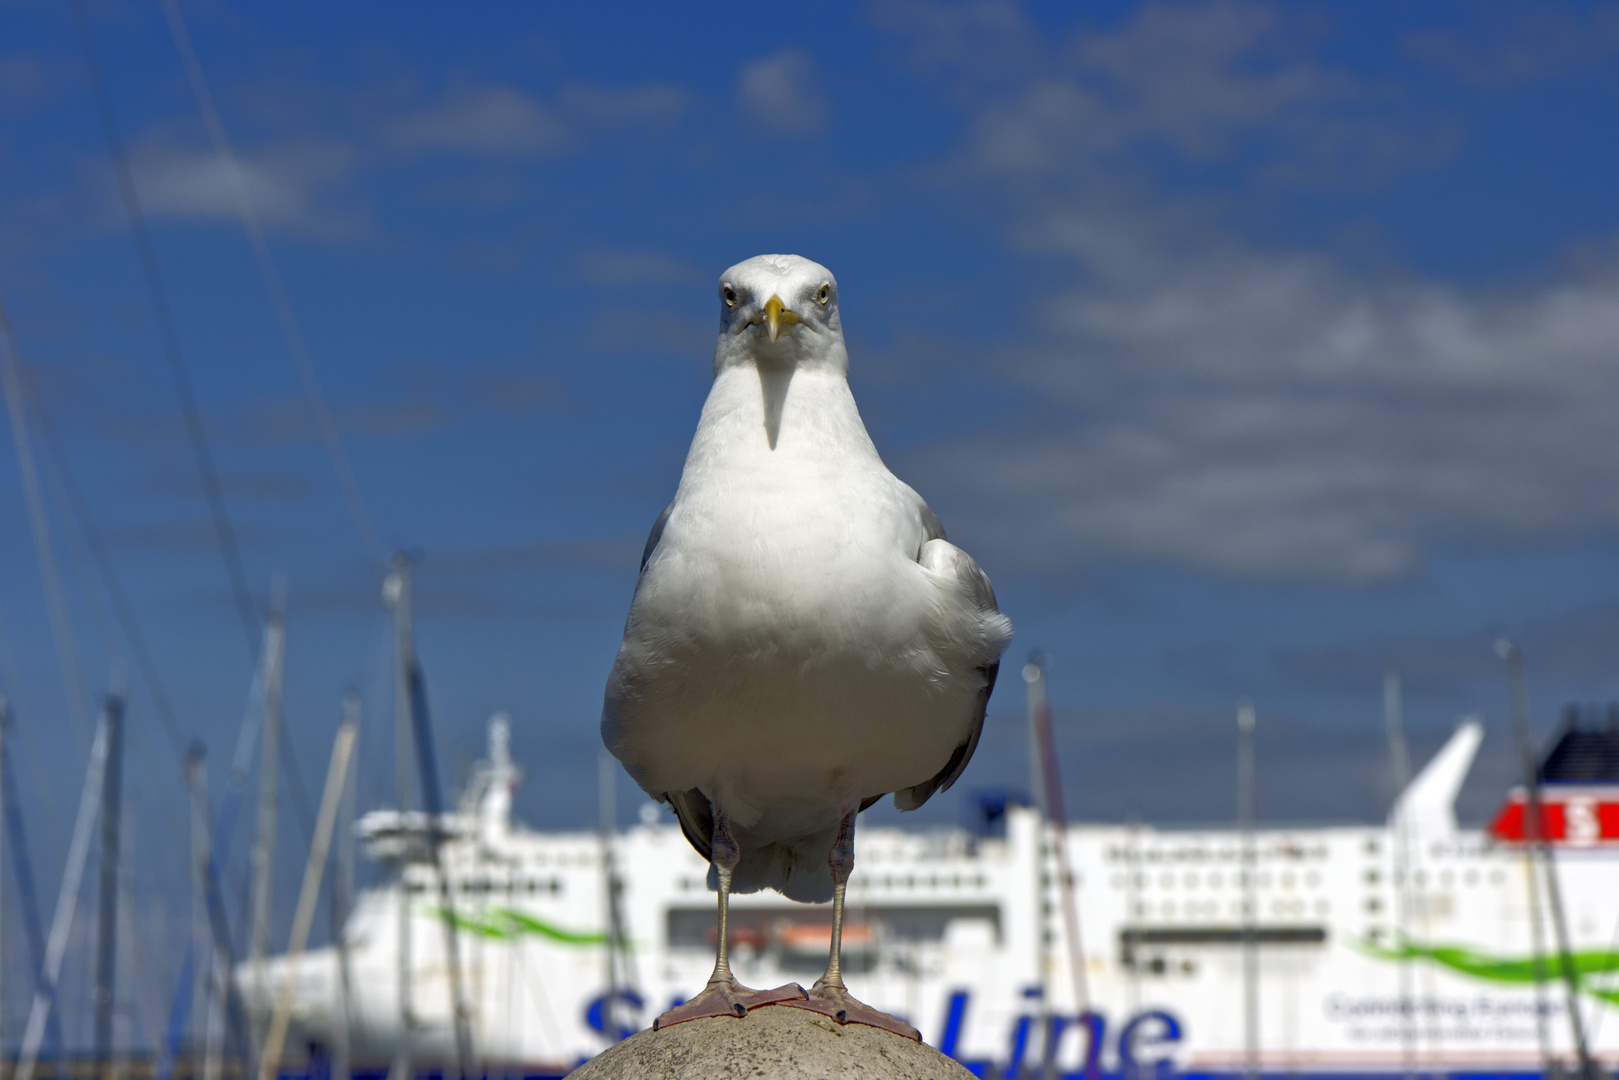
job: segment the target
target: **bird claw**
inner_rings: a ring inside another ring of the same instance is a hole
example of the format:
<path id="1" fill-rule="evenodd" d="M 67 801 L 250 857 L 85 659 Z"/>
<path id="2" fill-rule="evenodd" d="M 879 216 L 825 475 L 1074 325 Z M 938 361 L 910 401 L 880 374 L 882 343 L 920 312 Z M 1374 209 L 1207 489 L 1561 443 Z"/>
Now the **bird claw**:
<path id="1" fill-rule="evenodd" d="M 820 1013 L 840 1024 L 856 1023 L 881 1029 L 917 1042 L 923 1041 L 918 1030 L 898 1018 L 874 1009 L 855 999 L 844 987 L 826 985 L 818 981 L 802 1000 L 785 1000 L 778 1003 Z"/>
<path id="2" fill-rule="evenodd" d="M 753 990 L 734 981 L 728 982 L 710 982 L 704 990 L 691 999 L 659 1016 L 653 1023 L 653 1030 L 657 1031 L 691 1020 L 709 1017 L 742 1017 L 750 1010 L 769 1004 L 790 1004 L 804 999 L 806 993 L 802 987 L 794 983 L 767 990 Z"/>

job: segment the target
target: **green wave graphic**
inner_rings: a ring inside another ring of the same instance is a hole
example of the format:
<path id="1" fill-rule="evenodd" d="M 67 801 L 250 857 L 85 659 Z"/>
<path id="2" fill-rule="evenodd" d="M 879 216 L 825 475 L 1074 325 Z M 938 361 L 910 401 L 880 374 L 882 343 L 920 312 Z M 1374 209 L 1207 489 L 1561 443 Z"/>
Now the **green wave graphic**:
<path id="1" fill-rule="evenodd" d="M 1464 975 L 1486 981 L 1511 984 L 1529 984 L 1563 978 L 1565 969 L 1560 954 L 1552 953 L 1541 956 L 1509 957 L 1494 955 L 1460 945 L 1424 945 L 1408 940 L 1391 947 L 1383 947 L 1365 938 L 1352 943 L 1358 950 L 1374 958 L 1394 962 L 1416 959 L 1426 959 Z M 1587 985 L 1586 977 L 1619 974 L 1619 951 L 1605 950 L 1575 951 L 1568 956 L 1576 984 L 1582 991 L 1609 1004 L 1619 1006 L 1619 990 Z"/>
<path id="2" fill-rule="evenodd" d="M 525 937 L 541 937 L 561 944 L 575 946 L 596 946 L 608 944 L 609 935 L 602 932 L 582 932 L 568 930 L 522 911 L 507 907 L 491 907 L 475 912 L 451 911 L 439 906 L 430 906 L 425 909 L 428 914 L 451 921 L 458 929 L 492 940 L 513 940 Z"/>

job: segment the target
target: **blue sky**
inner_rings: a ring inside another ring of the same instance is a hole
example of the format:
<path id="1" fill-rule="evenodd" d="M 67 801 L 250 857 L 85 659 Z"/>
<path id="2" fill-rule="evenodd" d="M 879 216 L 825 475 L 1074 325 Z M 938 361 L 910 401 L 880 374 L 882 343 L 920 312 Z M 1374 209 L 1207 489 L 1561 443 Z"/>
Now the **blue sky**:
<path id="1" fill-rule="evenodd" d="M 1486 815 L 1508 780 L 1504 675 L 1489 646 L 1503 632 L 1523 642 L 1541 731 L 1565 703 L 1619 699 L 1619 458 L 1612 449 L 1619 370 L 1619 9 L 1611 4 L 958 4 L 888 1 L 823 10 L 641 5 L 391 5 L 183 5 L 368 509 L 384 544 L 418 553 L 419 637 L 449 775 L 479 752 L 486 716 L 506 708 L 528 777 L 517 807 L 536 826 L 581 826 L 592 816 L 597 713 L 647 527 L 670 496 L 708 381 L 719 271 L 759 251 L 797 251 L 838 273 L 856 395 L 879 448 L 990 573 L 1018 631 L 1011 656 L 1047 652 L 1071 806 L 1079 817 L 1173 821 L 1230 817 L 1234 702 L 1252 696 L 1260 714 L 1261 813 L 1274 819 L 1373 818 L 1389 796 L 1378 691 L 1384 664 L 1401 664 L 1419 761 L 1463 713 L 1482 712 L 1490 731 L 1465 815 Z M 224 769 L 252 673 L 65 7 L 24 1 L 0 10 L 0 290 L 42 404 L 107 542 L 183 729 Z M 285 578 L 290 628 L 288 719 L 305 785 L 320 777 L 345 686 L 368 695 L 361 792 L 376 805 L 392 784 L 379 575 L 354 531 L 158 5 L 106 0 L 89 11 L 258 605 Z M 4 689 L 19 710 L 16 745 L 45 882 L 56 881 L 85 753 L 66 704 L 17 473 L 0 467 Z M 183 822 L 174 755 L 47 471 L 47 490 L 87 693 L 125 679 L 132 698 L 131 793 L 149 891 L 180 872 L 163 836 Z M 978 762 L 926 818 L 957 821 L 963 793 L 1025 777 L 1021 686 L 1003 681 Z M 298 829 L 283 846 L 289 908 Z"/>

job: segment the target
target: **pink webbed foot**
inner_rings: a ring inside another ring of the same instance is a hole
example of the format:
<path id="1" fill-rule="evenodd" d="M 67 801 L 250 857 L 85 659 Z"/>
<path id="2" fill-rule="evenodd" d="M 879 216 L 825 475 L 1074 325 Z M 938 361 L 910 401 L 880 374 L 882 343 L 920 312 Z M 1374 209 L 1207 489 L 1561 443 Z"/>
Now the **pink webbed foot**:
<path id="1" fill-rule="evenodd" d="M 902 1020 L 872 1008 L 857 1000 L 843 986 L 829 986 L 819 980 L 802 1000 L 786 1000 L 778 1003 L 821 1013 L 840 1024 L 857 1023 L 878 1028 L 918 1042 L 922 1041 L 919 1031 Z"/>
<path id="2" fill-rule="evenodd" d="M 657 1031 L 686 1021 L 708 1017 L 743 1017 L 749 1010 L 772 1004 L 786 1004 L 804 1000 L 806 995 L 802 987 L 794 982 L 769 990 L 753 990 L 733 981 L 712 981 L 695 997 L 659 1016 L 653 1023 L 653 1030 Z"/>

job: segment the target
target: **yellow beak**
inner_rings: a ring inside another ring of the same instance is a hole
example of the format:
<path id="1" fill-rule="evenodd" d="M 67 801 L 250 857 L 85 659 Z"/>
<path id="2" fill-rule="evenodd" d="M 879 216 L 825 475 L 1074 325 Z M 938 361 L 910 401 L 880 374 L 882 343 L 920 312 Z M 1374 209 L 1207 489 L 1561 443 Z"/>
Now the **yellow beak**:
<path id="1" fill-rule="evenodd" d="M 782 325 L 788 326 L 801 322 L 800 317 L 789 309 L 785 308 L 778 295 L 773 294 L 763 307 L 763 315 L 770 342 L 777 342 Z"/>

